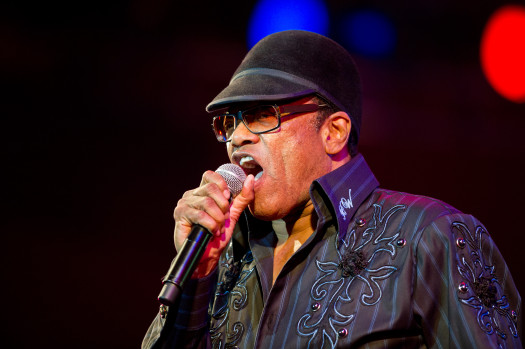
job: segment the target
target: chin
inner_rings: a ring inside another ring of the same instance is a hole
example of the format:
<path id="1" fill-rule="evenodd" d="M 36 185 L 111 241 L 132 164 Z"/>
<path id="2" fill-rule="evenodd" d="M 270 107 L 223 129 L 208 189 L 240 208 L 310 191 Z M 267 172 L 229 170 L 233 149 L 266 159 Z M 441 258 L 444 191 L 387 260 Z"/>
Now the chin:
<path id="1" fill-rule="evenodd" d="M 276 205 L 264 205 L 253 202 L 248 207 L 252 215 L 256 218 L 260 220 L 267 221 L 272 221 L 283 218 L 287 215 L 282 212 L 275 209 Z"/>

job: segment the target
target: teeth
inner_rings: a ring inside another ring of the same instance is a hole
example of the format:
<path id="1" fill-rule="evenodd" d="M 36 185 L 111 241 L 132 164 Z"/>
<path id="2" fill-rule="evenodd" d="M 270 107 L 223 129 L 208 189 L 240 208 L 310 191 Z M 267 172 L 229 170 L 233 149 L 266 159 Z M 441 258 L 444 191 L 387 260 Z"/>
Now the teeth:
<path id="1" fill-rule="evenodd" d="M 240 166 L 247 168 L 255 168 L 256 164 L 254 163 L 250 163 L 248 162 L 254 161 L 253 157 L 249 156 L 244 156 L 240 161 Z"/>
<path id="2" fill-rule="evenodd" d="M 250 173 L 254 173 L 256 172 L 251 170 L 256 169 L 260 169 L 260 170 L 255 176 L 255 180 L 259 180 L 263 175 L 264 170 L 263 172 L 262 170 L 258 164 L 253 158 L 252 156 L 245 156 L 240 159 L 239 165 L 250 172 Z"/>

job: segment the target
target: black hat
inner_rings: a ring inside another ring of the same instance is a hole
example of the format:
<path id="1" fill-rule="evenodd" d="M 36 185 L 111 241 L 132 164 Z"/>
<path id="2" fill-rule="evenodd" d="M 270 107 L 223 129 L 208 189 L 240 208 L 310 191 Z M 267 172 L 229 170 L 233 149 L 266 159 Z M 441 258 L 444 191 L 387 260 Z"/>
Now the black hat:
<path id="1" fill-rule="evenodd" d="M 305 96 L 316 93 L 331 102 L 349 115 L 352 121 L 352 131 L 358 138 L 361 121 L 361 83 L 357 68 L 351 56 L 344 48 L 334 41 L 324 36 L 311 32 L 299 30 L 289 30 L 272 34 L 259 41 L 248 53 L 235 72 L 228 86 L 220 93 L 214 99 L 206 108 L 209 113 L 233 103 L 255 101 L 276 101 Z"/>

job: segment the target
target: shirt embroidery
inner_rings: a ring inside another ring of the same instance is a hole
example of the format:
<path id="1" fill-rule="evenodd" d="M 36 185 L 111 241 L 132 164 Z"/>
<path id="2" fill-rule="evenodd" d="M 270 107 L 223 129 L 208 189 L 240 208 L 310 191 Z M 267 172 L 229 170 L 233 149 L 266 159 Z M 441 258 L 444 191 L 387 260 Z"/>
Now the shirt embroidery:
<path id="1" fill-rule="evenodd" d="M 467 256 L 461 256 L 458 270 L 464 281 L 461 284 L 457 292 L 459 300 L 465 305 L 473 308 L 477 310 L 477 322 L 481 329 L 489 335 L 497 334 L 498 347 L 503 348 L 507 347 L 504 341 L 507 337 L 507 328 L 513 337 L 518 338 L 518 333 L 507 298 L 503 293 L 502 288 L 495 274 L 495 266 L 487 263 L 482 249 L 484 237 L 489 235 L 481 226 L 476 227 L 474 235 L 465 224 L 460 222 L 454 222 L 451 229 L 459 231 L 459 235 L 462 236 L 470 248 Z"/>
<path id="2" fill-rule="evenodd" d="M 353 208 L 353 205 L 351 193 L 351 189 L 349 189 L 348 192 L 348 199 L 344 198 L 345 197 L 341 198 L 341 199 L 339 203 L 339 211 L 341 215 L 342 215 L 344 220 L 346 220 L 347 213 L 346 210 L 349 209 Z"/>
<path id="3" fill-rule="evenodd" d="M 300 336 L 308 338 L 308 348 L 335 347 L 339 338 L 338 332 L 353 321 L 356 316 L 356 312 L 349 312 L 350 307 L 347 305 L 358 299 L 364 306 L 371 306 L 376 304 L 382 299 L 382 290 L 378 281 L 389 278 L 398 268 L 391 264 L 376 265 L 373 260 L 387 260 L 377 258 L 382 254 L 387 253 L 392 261 L 396 255 L 396 250 L 394 243 L 399 236 L 399 232 L 389 236 L 385 236 L 385 232 L 394 230 L 388 225 L 392 216 L 406 209 L 406 205 L 396 205 L 389 209 L 386 213 L 382 214 L 382 206 L 374 204 L 374 211 L 370 226 L 360 234 L 354 228 L 341 243 L 338 253 L 338 261 L 316 261 L 317 269 L 321 272 L 319 277 L 312 286 L 310 294 L 313 304 L 311 310 L 302 316 L 297 324 L 297 331 Z M 360 255 L 366 257 L 362 264 L 362 270 L 354 275 L 345 272 L 340 266 L 343 259 L 349 255 Z M 362 282 L 363 286 L 351 287 L 353 283 Z M 328 321 L 323 319 L 328 316 Z M 360 294 L 355 293 L 362 290 Z"/>
<path id="4" fill-rule="evenodd" d="M 217 291 L 215 295 L 216 300 L 212 314 L 213 321 L 210 327 L 210 335 L 213 348 L 236 348 L 245 331 L 245 325 L 240 322 L 236 322 L 232 325 L 228 324 L 228 320 L 231 308 L 235 311 L 239 311 L 246 307 L 248 300 L 248 293 L 246 287 L 246 283 L 256 266 L 248 269 L 243 267 L 253 261 L 252 251 L 248 251 L 242 260 L 238 262 L 233 262 L 233 258 L 226 252 L 226 260 L 221 263 L 227 270 L 224 274 L 223 280 L 217 284 Z"/>

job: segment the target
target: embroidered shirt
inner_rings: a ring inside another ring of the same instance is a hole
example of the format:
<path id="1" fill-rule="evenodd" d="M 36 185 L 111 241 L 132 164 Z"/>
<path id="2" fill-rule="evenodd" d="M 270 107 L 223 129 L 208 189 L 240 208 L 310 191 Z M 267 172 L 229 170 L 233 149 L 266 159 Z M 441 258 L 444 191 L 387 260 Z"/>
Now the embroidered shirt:
<path id="1" fill-rule="evenodd" d="M 319 218 L 316 230 L 286 263 L 272 287 L 273 251 L 277 238 L 270 223 L 259 221 L 246 212 L 239 222 L 230 245 L 223 254 L 216 272 L 205 278 L 189 282 L 179 305 L 157 315 L 144 338 L 142 348 L 346 348 L 350 347 L 387 348 L 521 348 L 520 297 L 506 264 L 483 225 L 477 220 L 440 201 L 431 198 L 381 189 L 363 157 L 359 154 L 347 164 L 315 181 L 311 186 L 310 195 Z"/>

